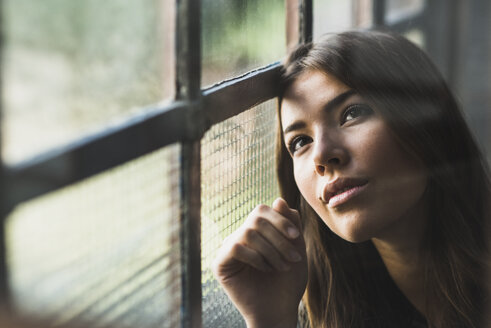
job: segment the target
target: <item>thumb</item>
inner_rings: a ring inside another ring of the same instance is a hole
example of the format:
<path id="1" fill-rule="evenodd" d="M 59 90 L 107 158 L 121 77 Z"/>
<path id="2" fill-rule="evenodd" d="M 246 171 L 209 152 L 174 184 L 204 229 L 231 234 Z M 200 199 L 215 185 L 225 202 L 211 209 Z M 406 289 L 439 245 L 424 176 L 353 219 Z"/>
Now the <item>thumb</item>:
<path id="1" fill-rule="evenodd" d="M 300 230 L 302 226 L 300 221 L 300 217 L 298 211 L 289 207 L 287 203 L 283 198 L 279 197 L 274 201 L 271 208 L 288 219 L 297 226 Z"/>

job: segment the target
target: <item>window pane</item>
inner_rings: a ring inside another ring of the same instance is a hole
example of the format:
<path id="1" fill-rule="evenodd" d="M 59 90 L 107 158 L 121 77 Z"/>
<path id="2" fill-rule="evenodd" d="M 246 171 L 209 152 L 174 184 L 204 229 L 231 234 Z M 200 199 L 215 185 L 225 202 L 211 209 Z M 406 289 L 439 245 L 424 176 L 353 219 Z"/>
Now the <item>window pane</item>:
<path id="1" fill-rule="evenodd" d="M 387 0 L 387 11 L 386 18 L 388 22 L 393 22 L 414 14 L 419 12 L 423 9 L 425 0 Z"/>
<path id="2" fill-rule="evenodd" d="M 285 11 L 284 0 L 270 0 L 266 1 L 252 0 L 248 1 L 236 0 L 206 0 L 202 1 L 203 13 L 202 21 L 203 59 L 202 85 L 207 86 L 214 83 L 246 72 L 254 68 L 282 59 L 286 52 Z"/>
<path id="3" fill-rule="evenodd" d="M 404 36 L 417 45 L 421 48 L 425 49 L 426 45 L 425 35 L 424 34 L 421 29 L 412 29 L 405 33 Z"/>
<path id="4" fill-rule="evenodd" d="M 168 12 L 163 10 L 172 1 L 166 0 L 128 1 L 114 0 L 97 1 L 93 0 L 77 1 L 55 0 L 4 0 L 3 5 L 4 41 L 2 71 L 3 87 L 3 148 L 6 161 L 15 162 L 75 138 L 88 131 L 100 128 L 114 120 L 135 111 L 136 108 L 158 102 L 170 96 L 174 92 L 165 86 L 164 76 L 168 76 L 170 68 L 167 63 L 173 48 L 166 46 L 170 41 L 164 37 L 168 31 Z"/>
<path id="5" fill-rule="evenodd" d="M 314 40 L 323 34 L 330 32 L 339 32 L 350 28 L 355 25 L 355 20 L 353 19 L 352 10 L 353 7 L 352 0 L 338 1 L 340 0 L 313 0 L 313 24 L 314 22 L 313 28 Z"/>
<path id="6" fill-rule="evenodd" d="M 202 142 L 202 267 L 203 321 L 204 327 L 217 328 L 245 327 L 243 320 L 230 302 L 213 276 L 210 267 L 218 249 L 224 238 L 236 230 L 254 207 L 261 203 L 270 205 L 279 194 L 276 179 L 274 163 L 275 127 L 275 111 L 276 101 L 272 100 L 248 111 L 214 126 L 205 136 Z"/>
<path id="7" fill-rule="evenodd" d="M 83 322 L 85 327 L 99 327 L 112 324 L 116 327 L 179 327 L 180 292 L 179 211 L 178 187 L 179 171 L 178 161 L 179 147 L 170 146 L 79 183 L 21 205 L 9 216 L 7 223 L 7 239 L 9 272 L 15 306 L 24 315 L 36 318 L 45 318 L 55 324 Z"/>

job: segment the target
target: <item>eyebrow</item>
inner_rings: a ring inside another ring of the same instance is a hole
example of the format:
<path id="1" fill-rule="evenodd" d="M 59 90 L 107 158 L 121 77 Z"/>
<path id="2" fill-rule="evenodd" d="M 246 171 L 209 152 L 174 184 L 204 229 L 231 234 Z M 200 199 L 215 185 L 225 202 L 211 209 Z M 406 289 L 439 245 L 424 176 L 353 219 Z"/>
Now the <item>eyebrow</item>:
<path id="1" fill-rule="evenodd" d="M 352 89 L 350 89 L 340 94 L 331 100 L 326 104 L 323 107 L 323 111 L 330 111 L 341 104 L 347 99 L 351 96 L 356 93 L 356 91 Z M 285 134 L 292 131 L 301 129 L 305 127 L 306 126 L 305 122 L 301 121 L 296 121 L 284 129 L 283 134 Z"/>

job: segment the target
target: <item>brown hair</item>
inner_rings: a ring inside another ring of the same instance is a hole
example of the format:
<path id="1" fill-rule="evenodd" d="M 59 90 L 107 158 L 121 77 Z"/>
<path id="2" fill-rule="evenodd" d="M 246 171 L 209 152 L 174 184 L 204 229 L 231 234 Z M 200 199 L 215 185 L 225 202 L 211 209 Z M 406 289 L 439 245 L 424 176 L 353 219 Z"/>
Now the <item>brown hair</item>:
<path id="1" fill-rule="evenodd" d="M 292 52 L 284 65 L 282 77 L 282 90 L 286 89 L 305 70 L 318 70 L 331 75 L 353 89 L 380 112 L 395 138 L 404 149 L 423 162 L 429 173 L 427 196 L 431 205 L 430 220 L 425 239 L 425 265 L 426 317 L 430 327 L 478 327 L 483 314 L 486 259 L 487 260 L 486 230 L 488 219 L 486 206 L 490 193 L 488 173 L 483 158 L 450 90 L 434 65 L 425 53 L 402 36 L 389 33 L 363 31 L 329 35 L 316 42 L 302 45 Z M 280 125 L 277 140 L 277 171 L 282 195 L 292 207 L 298 208 L 303 219 L 309 266 L 308 286 L 304 298 L 313 327 L 356 327 L 391 326 L 391 305 L 372 301 L 377 294 L 376 287 L 378 279 L 374 273 L 382 263 L 371 258 L 373 244 L 369 242 L 353 244 L 343 240 L 332 232 L 305 201 L 299 192 L 293 177 L 293 163 L 285 146 Z M 280 119 L 281 96 L 277 113 Z"/>

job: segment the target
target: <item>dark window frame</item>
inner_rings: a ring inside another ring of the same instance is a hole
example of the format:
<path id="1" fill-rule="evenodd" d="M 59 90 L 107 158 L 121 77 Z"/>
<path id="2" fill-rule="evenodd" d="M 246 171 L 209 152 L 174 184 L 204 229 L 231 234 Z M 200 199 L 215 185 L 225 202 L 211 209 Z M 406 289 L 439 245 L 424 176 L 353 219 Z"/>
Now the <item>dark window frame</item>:
<path id="1" fill-rule="evenodd" d="M 117 126 L 78 140 L 67 146 L 49 151 L 31 160 L 11 166 L 3 163 L 0 173 L 0 207 L 3 219 L 0 230 L 0 298 L 8 302 L 9 298 L 8 273 L 6 259 L 5 219 L 14 207 L 21 203 L 64 187 L 171 144 L 181 143 L 180 164 L 180 205 L 181 213 L 180 224 L 182 279 L 181 327 L 202 327 L 201 297 L 200 205 L 200 139 L 211 126 L 261 103 L 278 96 L 278 82 L 281 63 L 274 63 L 229 80 L 223 81 L 210 88 L 201 89 L 201 60 L 200 27 L 201 5 L 199 0 L 176 0 L 176 27 L 175 31 L 176 53 L 176 93 L 175 100 L 167 105 L 144 109 L 142 114 Z M 373 0 L 372 29 L 383 28 L 403 33 L 414 28 L 422 29 L 429 47 L 428 52 L 436 54 L 436 61 L 442 63 L 445 76 L 452 76 L 451 65 L 455 59 L 445 54 L 445 50 L 455 45 L 450 37 L 442 40 L 440 30 L 432 32 L 430 25 L 432 13 L 445 8 L 445 0 L 427 0 L 425 8 L 420 12 L 389 25 L 386 21 L 386 0 Z M 287 9 L 288 45 L 307 42 L 313 38 L 313 0 L 285 0 Z M 447 7 L 447 13 L 440 26 L 456 29 L 455 14 Z"/>

